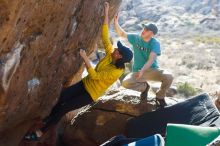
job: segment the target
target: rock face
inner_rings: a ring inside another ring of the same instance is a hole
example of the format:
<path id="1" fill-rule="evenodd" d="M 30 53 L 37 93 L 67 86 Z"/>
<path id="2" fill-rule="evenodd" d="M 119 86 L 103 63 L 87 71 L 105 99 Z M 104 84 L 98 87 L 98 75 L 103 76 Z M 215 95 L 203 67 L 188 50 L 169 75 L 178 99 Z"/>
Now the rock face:
<path id="1" fill-rule="evenodd" d="M 146 102 L 148 100 L 140 101 L 140 93 L 132 90 L 119 88 L 118 90 L 114 90 L 110 91 L 107 95 L 103 96 L 98 102 L 93 105 L 89 106 L 83 110 L 73 119 L 74 114 L 66 119 L 68 121 L 72 120 L 72 124 L 68 124 L 65 126 L 63 131 L 59 134 L 61 138 L 62 144 L 64 146 L 84 146 L 86 145 L 91 146 L 95 146 L 99 145 L 107 140 L 112 137 L 119 134 L 126 134 L 125 130 L 125 126 L 128 119 L 132 117 L 135 117 L 144 113 L 152 111 L 156 109 L 155 101 Z M 177 99 L 174 100 L 169 98 L 165 98 L 169 104 L 173 104 L 177 102 Z"/>
<path id="2" fill-rule="evenodd" d="M 35 0 L 18 0 L 14 1 L 2 0 L 0 2 L 0 60 L 0 145 L 9 146 L 14 146 L 18 145 L 24 135 L 31 126 L 35 123 L 36 119 L 41 119 L 47 115 L 56 102 L 63 85 L 68 85 L 68 83 L 73 83 L 79 80 L 81 76 L 81 67 L 82 61 L 78 53 L 79 48 L 87 48 L 87 53 L 91 53 L 98 39 L 99 34 L 102 22 L 103 1 L 99 0 L 75 0 L 61 1 L 55 0 L 51 1 Z M 110 4 L 111 18 L 120 5 L 121 1 L 115 0 L 109 0 Z"/>
<path id="3" fill-rule="evenodd" d="M 218 98 L 215 100 L 215 104 L 219 111 L 220 111 L 220 91 L 217 91 L 214 96 L 215 96 Z"/>

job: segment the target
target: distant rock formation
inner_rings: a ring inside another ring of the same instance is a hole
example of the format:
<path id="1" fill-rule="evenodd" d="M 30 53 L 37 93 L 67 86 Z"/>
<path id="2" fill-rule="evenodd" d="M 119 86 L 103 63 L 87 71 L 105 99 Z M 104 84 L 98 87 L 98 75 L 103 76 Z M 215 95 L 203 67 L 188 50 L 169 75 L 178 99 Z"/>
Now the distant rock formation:
<path id="1" fill-rule="evenodd" d="M 128 31 L 137 31 L 143 29 L 140 27 L 142 23 L 152 22 L 156 23 L 159 27 L 160 33 L 162 34 L 164 33 L 170 35 L 171 32 L 175 36 L 178 34 L 185 35 L 189 33 L 190 36 L 194 34 L 207 33 L 207 32 L 213 35 L 218 34 L 219 36 L 220 25 L 220 21 L 219 17 L 220 13 L 220 0 L 186 0 L 182 1 L 176 0 L 159 0 L 161 1 L 153 0 L 139 0 L 135 1 L 131 0 L 124 0 L 121 7 L 120 18 L 120 22 L 124 28 Z"/>

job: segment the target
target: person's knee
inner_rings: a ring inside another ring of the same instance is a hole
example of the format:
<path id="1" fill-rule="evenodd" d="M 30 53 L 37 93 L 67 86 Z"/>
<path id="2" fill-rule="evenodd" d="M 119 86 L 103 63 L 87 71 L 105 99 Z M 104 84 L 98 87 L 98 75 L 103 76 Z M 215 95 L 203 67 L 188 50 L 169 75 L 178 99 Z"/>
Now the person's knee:
<path id="1" fill-rule="evenodd" d="M 171 74 L 168 75 L 168 80 L 172 83 L 174 79 L 173 75 Z"/>
<path id="2" fill-rule="evenodd" d="M 164 82 L 166 82 L 170 84 L 173 82 L 174 78 L 172 74 L 166 74 L 165 76 L 164 74 L 163 81 Z"/>
<path id="3" fill-rule="evenodd" d="M 125 80 L 122 81 L 122 86 L 125 88 L 129 88 L 130 86 L 130 81 L 125 79 Z"/>
<path id="4" fill-rule="evenodd" d="M 128 86 L 128 81 L 127 80 L 123 80 L 121 84 L 124 88 L 127 88 Z"/>

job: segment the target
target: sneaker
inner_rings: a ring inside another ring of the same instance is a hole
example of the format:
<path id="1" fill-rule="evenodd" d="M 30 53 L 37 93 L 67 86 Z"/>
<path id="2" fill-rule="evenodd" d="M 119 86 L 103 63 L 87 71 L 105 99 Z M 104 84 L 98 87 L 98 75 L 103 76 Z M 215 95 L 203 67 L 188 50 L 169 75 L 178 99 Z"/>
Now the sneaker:
<path id="1" fill-rule="evenodd" d="M 36 132 L 30 132 L 32 133 L 28 133 L 24 136 L 24 140 L 29 141 L 39 141 L 40 137 L 37 136 Z"/>
<path id="2" fill-rule="evenodd" d="M 141 93 L 140 98 L 141 96 L 141 100 L 147 99 L 148 95 L 148 92 L 150 88 L 150 86 L 146 81 L 146 85 L 147 85 L 145 90 Z"/>
<path id="3" fill-rule="evenodd" d="M 167 104 L 165 100 L 166 99 L 156 99 L 156 106 L 160 108 L 165 108 L 163 107 L 167 106 Z"/>

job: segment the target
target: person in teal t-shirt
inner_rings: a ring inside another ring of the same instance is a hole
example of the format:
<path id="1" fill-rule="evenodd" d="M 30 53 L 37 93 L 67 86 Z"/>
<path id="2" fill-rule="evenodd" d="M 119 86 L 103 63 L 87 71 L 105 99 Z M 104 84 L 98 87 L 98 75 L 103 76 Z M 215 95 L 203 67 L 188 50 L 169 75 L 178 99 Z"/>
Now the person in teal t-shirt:
<path id="1" fill-rule="evenodd" d="M 131 45 L 133 46 L 134 58 L 134 62 L 132 68 L 132 73 L 129 73 L 125 78 L 122 83 L 122 85 L 126 88 L 135 90 L 141 92 L 141 98 L 143 99 L 147 99 L 148 93 L 150 87 L 147 81 L 157 81 L 161 82 L 161 86 L 159 90 L 157 91 L 156 96 L 157 103 L 159 103 L 160 107 L 162 107 L 166 106 L 165 98 L 166 94 L 166 92 L 170 87 L 172 83 L 173 79 L 173 78 L 172 74 L 168 73 L 165 71 L 160 69 L 158 64 L 157 57 L 161 55 L 160 42 L 156 39 L 153 37 L 157 34 L 158 30 L 156 25 L 152 23 L 148 24 L 143 24 L 143 29 L 141 33 L 142 34 L 133 34 L 125 32 L 120 26 L 118 22 L 118 15 L 116 15 L 114 19 L 115 29 L 117 33 L 120 37 L 126 38 Z"/>
<path id="2" fill-rule="evenodd" d="M 142 69 L 142 68 L 145 64 L 147 59 L 148 61 L 150 54 L 153 51 L 158 57 L 161 53 L 160 48 L 160 43 L 154 38 L 152 38 L 148 41 L 150 42 L 146 42 L 139 36 L 141 35 L 133 34 L 127 34 L 127 38 L 130 43 L 132 44 L 134 53 L 134 63 L 132 68 L 133 72 L 137 72 Z M 154 59 L 152 65 L 150 67 L 155 69 L 159 68 L 158 64 L 157 59 Z"/>

